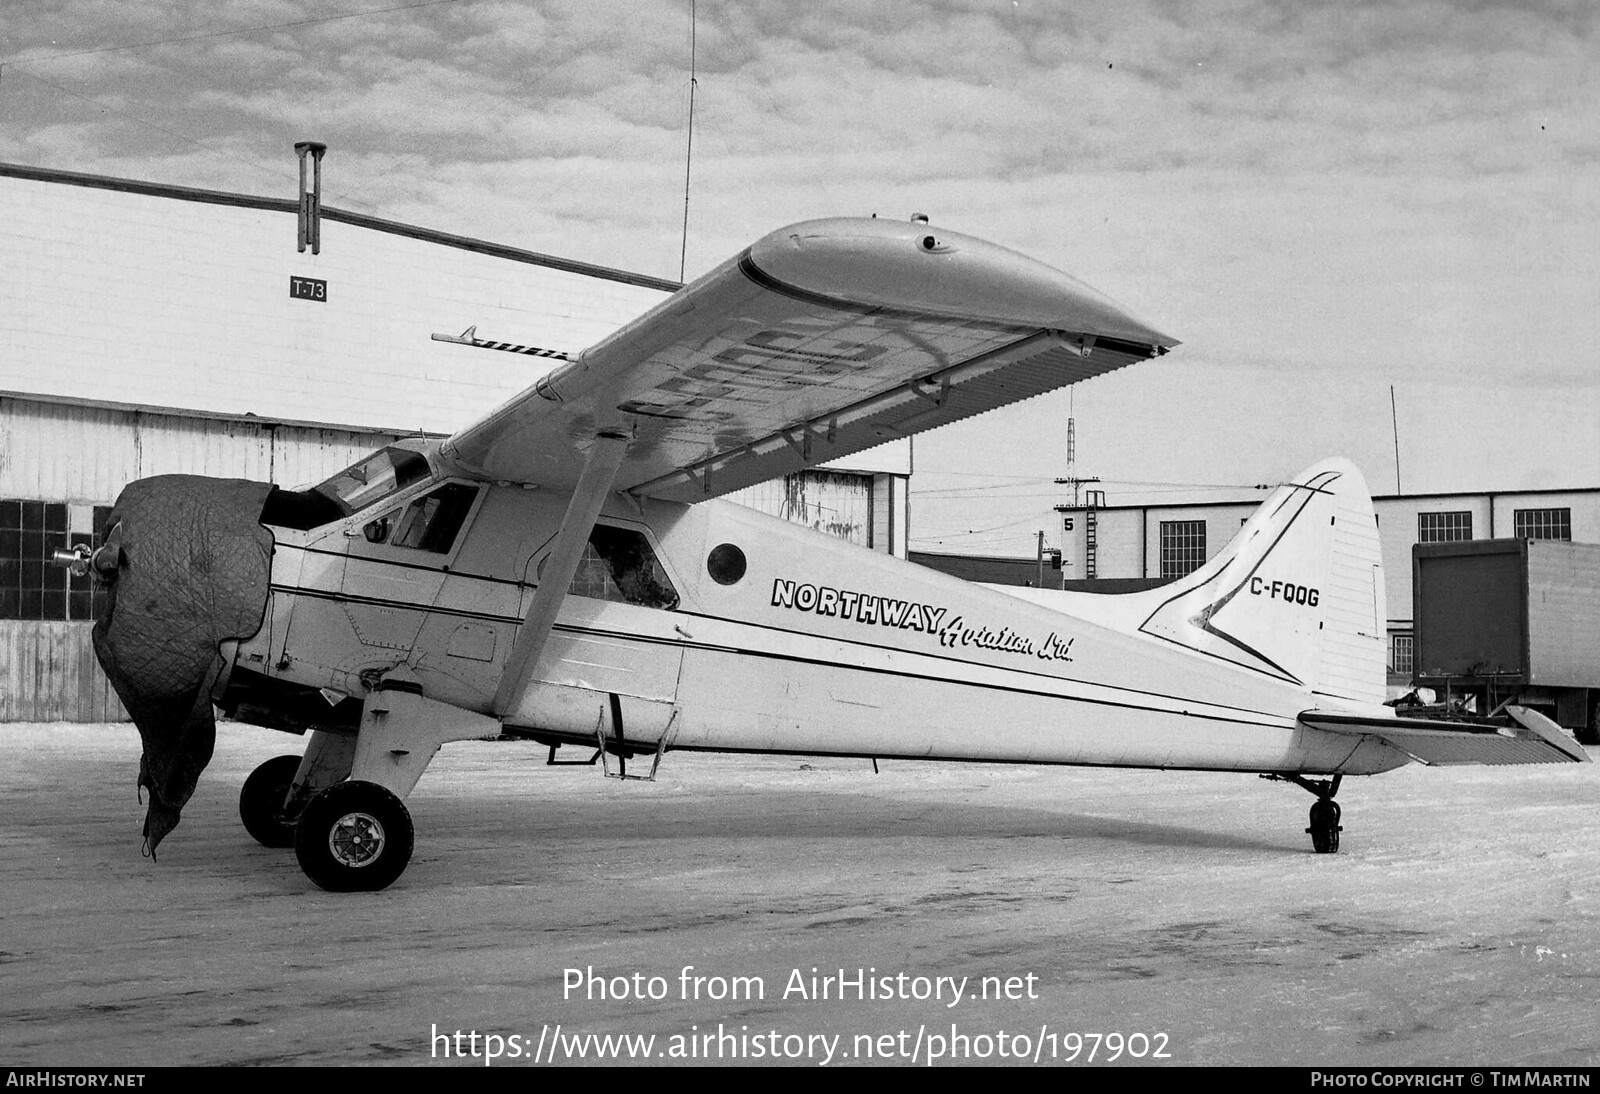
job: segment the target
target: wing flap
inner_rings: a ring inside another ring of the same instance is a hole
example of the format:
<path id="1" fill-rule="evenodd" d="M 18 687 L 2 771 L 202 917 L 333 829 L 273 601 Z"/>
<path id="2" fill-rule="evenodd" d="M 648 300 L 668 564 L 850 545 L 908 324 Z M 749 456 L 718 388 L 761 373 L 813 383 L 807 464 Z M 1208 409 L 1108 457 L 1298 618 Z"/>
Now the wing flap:
<path id="1" fill-rule="evenodd" d="M 744 447 L 704 458 L 633 488 L 640 495 L 691 503 L 846 456 L 883 443 L 984 413 L 1147 358 L 1148 348 L 1105 347 L 1054 333 L 1038 333 L 969 362 L 908 382 L 820 416 L 785 427 Z"/>
<path id="2" fill-rule="evenodd" d="M 1383 718 L 1313 710 L 1300 714 L 1300 722 L 1313 729 L 1347 735 L 1376 737 L 1426 765 L 1501 765 L 1564 762 L 1591 763 L 1591 757 L 1554 722 L 1535 711 L 1516 706 L 1505 708 L 1512 721 L 1511 726 L 1414 718 Z"/>
<path id="3" fill-rule="evenodd" d="M 458 432 L 442 448 L 458 471 L 479 477 L 570 487 L 596 435 L 625 436 L 630 444 L 615 486 L 645 496 L 695 502 L 1004 405 L 1162 353 L 1173 343 L 1074 279 L 1012 252 L 967 237 L 921 235 L 926 227 L 871 220 L 815 222 L 775 233 L 548 375 L 481 421 Z"/>

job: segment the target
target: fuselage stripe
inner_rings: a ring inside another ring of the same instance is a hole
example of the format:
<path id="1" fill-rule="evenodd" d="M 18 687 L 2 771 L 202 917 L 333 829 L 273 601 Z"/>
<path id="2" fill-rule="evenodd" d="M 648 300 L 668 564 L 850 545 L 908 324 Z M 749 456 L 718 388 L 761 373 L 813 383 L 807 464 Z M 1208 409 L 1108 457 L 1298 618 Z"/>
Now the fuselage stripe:
<path id="1" fill-rule="evenodd" d="M 873 667 L 752 647 L 703 642 L 680 637 L 668 638 L 638 633 L 557 623 L 554 629 L 563 633 L 595 636 L 658 645 L 844 669 L 903 678 L 954 683 L 991 690 L 1119 708 L 1181 715 L 1207 720 L 1285 729 L 1294 722 L 1292 717 L 1210 703 L 1200 705 L 1238 712 L 1239 716 L 1205 713 L 1135 702 L 1062 693 L 971 679 L 955 680 L 932 673 Z M 271 589 L 275 593 L 472 619 L 521 625 L 522 618 L 439 607 L 424 607 L 408 602 L 307 589 L 274 584 Z M 824 639 L 841 644 L 910 655 L 971 668 L 979 668 L 1051 680 L 1070 685 L 1083 683 L 1066 678 L 995 666 L 979 665 L 949 657 L 839 639 Z M 674 613 L 745 627 L 753 627 L 809 639 L 819 637 L 798 631 L 689 613 Z M 1181 704 L 1187 701 L 1181 697 L 1106 685 L 1089 685 Z"/>

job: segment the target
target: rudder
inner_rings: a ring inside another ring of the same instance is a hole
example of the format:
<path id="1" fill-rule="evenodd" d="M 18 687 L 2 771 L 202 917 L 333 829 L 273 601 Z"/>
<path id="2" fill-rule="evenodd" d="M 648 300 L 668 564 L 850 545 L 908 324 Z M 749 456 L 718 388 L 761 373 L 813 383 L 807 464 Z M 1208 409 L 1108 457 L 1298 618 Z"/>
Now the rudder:
<path id="1" fill-rule="evenodd" d="M 1366 484 L 1359 470 L 1345 459 L 1321 461 L 1271 494 L 1228 546 L 1203 567 L 1173 585 L 1147 595 L 1160 601 L 1140 627 L 1140 631 L 1322 695 L 1355 704 L 1381 704 L 1385 696 L 1386 612 L 1378 530 Z"/>

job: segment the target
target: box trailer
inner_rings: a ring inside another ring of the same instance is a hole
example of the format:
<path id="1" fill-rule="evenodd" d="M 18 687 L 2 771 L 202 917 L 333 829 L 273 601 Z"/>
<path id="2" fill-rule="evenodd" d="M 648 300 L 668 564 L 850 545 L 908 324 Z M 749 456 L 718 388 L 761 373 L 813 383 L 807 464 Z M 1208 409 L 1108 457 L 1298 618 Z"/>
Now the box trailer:
<path id="1" fill-rule="evenodd" d="M 1600 546 L 1549 540 L 1506 539 L 1420 544 L 1413 547 L 1414 684 L 1439 690 L 1450 704 L 1471 699 L 1478 714 L 1489 714 L 1508 702 L 1540 710 L 1588 744 L 1600 743 Z"/>

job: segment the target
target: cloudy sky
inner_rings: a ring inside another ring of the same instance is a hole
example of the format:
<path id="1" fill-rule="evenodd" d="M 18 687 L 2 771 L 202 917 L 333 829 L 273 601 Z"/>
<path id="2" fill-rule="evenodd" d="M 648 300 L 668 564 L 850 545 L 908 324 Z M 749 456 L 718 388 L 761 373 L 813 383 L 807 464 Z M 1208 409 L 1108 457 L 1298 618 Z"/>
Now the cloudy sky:
<path id="1" fill-rule="evenodd" d="M 1069 0 L 698 0 L 695 40 L 694 150 L 686 248 L 682 234 L 691 47 L 690 0 L 445 0 L 431 3 L 329 0 L 13 0 L 0 27 L 0 161 L 292 197 L 295 139 L 326 141 L 326 204 L 650 274 L 693 277 L 763 233 L 813 215 L 929 213 L 935 224 L 991 238 L 1074 273 L 1185 343 L 1170 356 L 918 440 L 915 545 L 969 551 L 1031 551 L 1035 528 L 1051 529 L 1069 405 L 1077 421 L 1078 474 L 1101 476 L 1111 502 L 1188 496 L 1192 485 L 1276 482 L 1326 454 L 1356 458 L 1378 492 L 1600 485 L 1600 7 L 1587 0 L 1076 2 Z"/>

